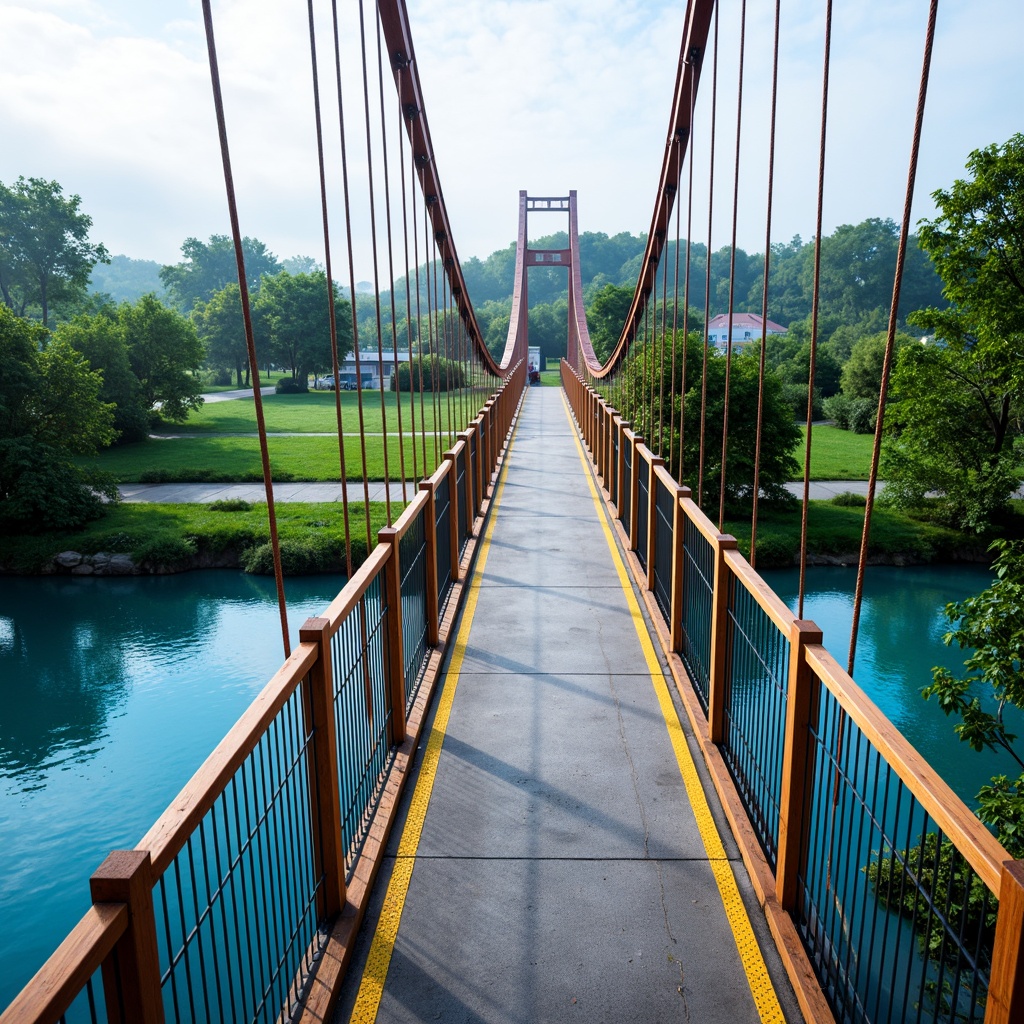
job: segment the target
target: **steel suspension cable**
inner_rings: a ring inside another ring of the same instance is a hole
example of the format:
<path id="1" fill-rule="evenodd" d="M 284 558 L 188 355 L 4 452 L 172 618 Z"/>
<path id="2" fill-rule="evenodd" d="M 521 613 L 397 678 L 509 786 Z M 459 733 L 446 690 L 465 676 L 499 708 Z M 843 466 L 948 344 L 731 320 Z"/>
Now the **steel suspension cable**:
<path id="1" fill-rule="evenodd" d="M 340 387 L 340 365 L 338 348 L 337 321 L 332 263 L 321 109 L 313 0 L 307 0 L 312 78 L 323 233 L 324 237 L 325 273 L 327 292 L 337 430 L 345 544 L 346 575 L 351 578 L 353 572 L 347 482 L 345 467 L 345 442 Z"/>
<path id="2" fill-rule="evenodd" d="M 345 129 L 344 104 L 341 69 L 340 36 L 337 0 L 332 0 L 332 11 L 336 83 L 339 118 L 339 130 L 346 237 L 352 322 L 352 341 L 355 367 L 361 467 L 362 474 L 365 534 L 368 553 L 373 547 L 367 463 L 365 422 L 362 398 L 362 384 L 353 245 L 347 148 L 347 137 Z"/>
<path id="3" fill-rule="evenodd" d="M 907 242 L 910 230 L 910 219 L 916 181 L 918 161 L 937 16 L 938 0 L 931 0 L 930 4 L 915 119 L 914 130 L 900 233 L 877 410 L 867 497 L 859 556 L 847 672 L 853 675 L 863 595 L 863 588 L 880 454 L 888 387 L 895 341 L 899 303 L 905 264 Z"/>
<path id="4" fill-rule="evenodd" d="M 694 143 L 692 127 L 687 147 L 688 154 L 687 226 L 686 249 L 686 261 L 684 279 L 683 349 L 681 378 L 679 474 L 677 478 L 680 483 L 684 483 L 685 459 L 685 408 L 687 360 L 688 356 L 690 288 L 692 259 L 691 246 L 693 223 L 694 157 L 693 147 Z M 696 74 L 691 79 L 690 112 L 690 125 L 693 126 L 696 100 Z"/>
<path id="5" fill-rule="evenodd" d="M 740 7 L 740 35 L 738 61 L 738 82 L 734 182 L 728 301 L 728 314 L 722 433 L 721 464 L 718 528 L 721 533 L 724 526 L 725 512 L 727 460 L 731 372 L 733 341 L 736 253 L 741 145 L 742 113 L 745 50 L 746 0 L 742 0 Z"/>
<path id="6" fill-rule="evenodd" d="M 399 377 L 399 355 L 395 293 L 394 250 L 392 227 L 391 181 L 388 153 L 384 90 L 382 30 L 378 9 L 376 21 L 376 40 L 378 83 L 380 102 L 381 134 L 388 274 L 391 322 L 393 379 L 396 383 L 395 401 L 399 446 L 399 464 L 402 487 L 402 505 L 408 502 L 408 498 L 402 406 L 397 388 Z M 385 407 L 382 339 L 380 339 L 381 349 L 381 408 Z M 399 92 L 398 118 L 397 123 L 399 140 L 403 134 L 402 119 L 403 115 Z M 385 419 L 383 444 L 386 450 L 389 440 L 389 434 Z M 385 485 L 389 497 L 388 520 L 390 524 L 390 484 Z"/>
<path id="7" fill-rule="evenodd" d="M 817 197 L 810 349 L 808 373 L 808 393 L 801 525 L 798 618 L 803 619 L 806 578 L 810 464 L 813 422 L 813 398 L 816 364 L 817 337 L 820 295 L 820 273 L 825 167 L 832 16 L 832 0 L 827 0 L 826 6 L 819 155 L 818 186 Z"/>
<path id="8" fill-rule="evenodd" d="M 412 180 L 412 232 L 414 253 L 416 308 L 416 331 L 418 355 L 417 364 L 422 451 L 422 471 L 424 476 L 429 475 L 426 447 L 426 427 L 423 372 L 423 344 L 420 269 L 419 258 L 419 229 L 417 199 L 418 194 L 415 159 L 410 161 L 410 173 Z M 412 380 L 412 370 L 410 366 L 410 377 Z"/>
<path id="9" fill-rule="evenodd" d="M 675 211 L 676 217 L 674 255 L 673 312 L 672 334 L 670 406 L 669 411 L 669 454 L 668 463 L 670 472 L 681 482 L 681 469 L 677 472 L 674 460 L 674 444 L 675 440 L 674 423 L 674 396 L 678 339 L 679 266 L 680 252 L 681 206 L 679 199 L 679 188 L 682 178 L 682 164 L 685 154 L 682 150 L 683 140 L 677 132 L 676 143 L 680 150 L 679 165 L 679 175 L 676 185 L 676 198 Z M 685 368 L 685 345 L 684 347 L 683 366 Z M 681 401 L 685 390 L 681 388 Z M 683 369 L 683 379 L 685 382 L 685 369 Z"/>
<path id="10" fill-rule="evenodd" d="M 363 106 L 364 114 L 370 225 L 370 245 L 372 256 L 377 357 L 382 431 L 383 468 L 385 484 L 386 519 L 389 526 L 392 522 L 390 495 L 390 479 L 387 422 L 383 385 L 382 319 L 380 297 L 380 286 L 373 157 L 364 1 L 359 0 L 358 6 L 363 90 Z M 382 123 L 381 130 L 382 138 L 386 134 Z M 362 393 L 360 389 L 360 406 L 362 410 Z M 368 476 L 364 465 L 364 479 Z"/>
<path id="11" fill-rule="evenodd" d="M 715 137 L 717 106 L 718 50 L 719 38 L 719 5 L 715 4 L 714 14 L 714 33 L 711 112 L 708 199 L 708 228 L 705 267 L 705 293 L 701 403 L 697 504 L 703 508 L 703 485 L 704 477 L 709 339 L 711 268 L 714 184 L 715 172 Z"/>
<path id="12" fill-rule="evenodd" d="M 750 551 L 750 565 L 756 568 L 756 551 L 764 402 L 764 383 L 765 379 L 770 265 L 777 110 L 781 0 L 776 0 L 775 7 L 769 141 L 765 242 L 765 252 L 763 272 L 761 317 L 762 327 L 759 360 L 757 417 L 756 429 Z"/>
<path id="13" fill-rule="evenodd" d="M 405 131 L 399 131 L 399 163 L 401 187 L 401 202 L 405 275 L 406 311 L 406 329 L 408 348 L 408 378 L 410 402 L 410 426 L 412 442 L 413 470 L 413 480 L 419 479 L 418 464 L 418 451 L 416 441 L 416 410 L 413 367 L 413 318 L 411 294 L 411 274 L 409 250 L 409 218 L 405 172 Z M 408 108 L 404 94 L 404 78 L 400 76 L 398 84 L 399 107 L 405 117 L 414 117 L 418 112 L 412 103 Z M 397 403 L 402 406 L 401 375 L 398 375 L 399 385 Z M 398 370 L 396 356 L 396 375 Z"/>
<path id="14" fill-rule="evenodd" d="M 204 0 L 202 5 L 208 56 L 229 215 L 239 285 L 240 299 L 249 365 L 255 384 L 253 391 L 266 499 L 280 621 L 285 659 L 291 654 L 281 559 L 269 453 L 259 377 L 259 366 L 255 346 L 248 287 L 230 156 L 210 0 Z"/>
<path id="15" fill-rule="evenodd" d="M 660 354 L 660 381 L 658 426 L 659 434 L 659 453 L 665 455 L 664 418 L 665 388 L 665 354 L 667 323 L 668 263 L 667 252 L 668 248 L 666 244 L 662 257 L 662 308 Z M 674 379 L 674 375 L 670 383 L 669 394 L 671 396 Z"/>

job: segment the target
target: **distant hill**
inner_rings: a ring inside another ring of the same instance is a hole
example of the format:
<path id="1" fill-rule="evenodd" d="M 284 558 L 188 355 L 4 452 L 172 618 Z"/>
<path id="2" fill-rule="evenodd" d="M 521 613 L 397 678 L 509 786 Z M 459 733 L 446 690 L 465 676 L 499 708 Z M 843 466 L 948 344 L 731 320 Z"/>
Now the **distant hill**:
<path id="1" fill-rule="evenodd" d="M 152 292 L 163 298 L 165 291 L 159 276 L 161 264 L 153 260 L 136 259 L 123 255 L 113 255 L 109 264 L 97 264 L 93 269 L 88 291 L 95 293 L 107 293 L 116 302 L 128 301 L 133 302 L 143 295 Z"/>

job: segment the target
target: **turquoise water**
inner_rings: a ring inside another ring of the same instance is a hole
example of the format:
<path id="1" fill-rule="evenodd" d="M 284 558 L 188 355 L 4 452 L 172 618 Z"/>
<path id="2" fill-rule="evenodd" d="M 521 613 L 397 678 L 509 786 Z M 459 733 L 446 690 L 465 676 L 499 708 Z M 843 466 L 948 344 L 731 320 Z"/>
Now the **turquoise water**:
<path id="1" fill-rule="evenodd" d="M 8 1003 L 90 905 L 88 878 L 110 850 L 133 847 L 285 659 L 273 580 L 229 572 L 207 571 L 170 576 L 120 579 L 0 578 L 0 1009 Z M 286 586 L 292 644 L 304 619 L 322 612 L 344 582 L 340 577 L 290 579 Z"/>
<path id="2" fill-rule="evenodd" d="M 952 730 L 958 719 L 945 717 L 934 699 L 925 702 L 920 691 L 932 681 L 931 667 L 941 665 L 961 673 L 965 654 L 957 646 L 947 647 L 941 640 L 950 627 L 943 611 L 947 602 L 959 601 L 989 586 L 993 578 L 987 567 L 948 565 L 936 567 L 867 567 L 860 630 L 853 677 L 886 716 L 923 755 L 960 797 L 973 807 L 975 794 L 995 774 L 1017 775 L 1015 762 L 1004 752 L 975 752 L 957 738 Z M 853 568 L 814 567 L 808 570 L 804 618 L 814 620 L 823 631 L 825 645 L 843 668 L 847 667 L 856 572 Z M 765 571 L 762 576 L 795 612 L 797 608 L 798 570 Z"/>

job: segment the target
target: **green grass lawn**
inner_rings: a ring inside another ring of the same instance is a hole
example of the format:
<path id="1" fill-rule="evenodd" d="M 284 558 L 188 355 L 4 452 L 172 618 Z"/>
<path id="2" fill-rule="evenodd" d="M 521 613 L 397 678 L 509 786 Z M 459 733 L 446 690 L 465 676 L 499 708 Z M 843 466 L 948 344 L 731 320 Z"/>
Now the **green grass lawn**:
<path id="1" fill-rule="evenodd" d="M 211 436 L 206 437 L 151 440 L 108 449 L 94 459 L 81 461 L 112 474 L 119 483 L 129 482 L 250 481 L 263 479 L 258 437 Z M 270 437 L 268 444 L 273 475 L 276 480 L 316 481 L 329 482 L 340 479 L 339 447 L 336 437 L 302 436 Z M 422 436 L 404 438 L 405 474 L 407 479 L 418 479 L 430 474 L 437 466 L 444 450 L 450 446 L 448 435 L 442 435 L 439 451 L 435 446 L 434 435 L 427 433 L 425 467 Z M 366 479 L 384 480 L 384 437 L 367 435 L 366 440 Z M 345 439 L 345 465 L 347 479 L 364 478 L 359 435 L 351 434 Z M 398 437 L 390 437 L 388 441 L 388 478 L 401 480 L 400 447 Z"/>
<path id="2" fill-rule="evenodd" d="M 873 435 L 860 435 L 829 425 L 815 425 L 812 432 L 810 476 L 812 480 L 867 480 L 869 476 L 873 439 Z M 800 465 L 800 479 L 803 471 L 806 428 L 801 427 L 802 438 L 794 454 Z"/>
<path id="3" fill-rule="evenodd" d="M 268 432 L 335 433 L 337 429 L 335 392 L 321 391 L 295 395 L 270 395 L 263 398 L 264 415 Z M 419 395 L 401 395 L 402 432 L 410 432 L 414 422 L 418 431 L 425 424 L 429 433 L 438 422 L 445 431 L 451 423 L 458 430 L 463 429 L 477 414 L 484 401 L 493 393 L 490 389 L 477 389 L 475 393 L 452 393 L 424 394 L 422 404 Z M 254 401 L 247 398 L 206 404 L 181 424 L 167 424 L 154 432 L 172 435 L 180 433 L 249 433 L 257 430 Z M 363 395 L 363 429 L 368 433 L 383 433 L 385 417 L 389 434 L 398 432 L 399 394 L 383 391 L 384 413 L 381 409 L 381 391 L 365 391 Z M 360 425 L 357 392 L 341 392 L 343 426 L 347 434 L 358 432 Z"/>
<path id="4" fill-rule="evenodd" d="M 291 375 L 287 372 L 277 371 L 272 371 L 269 375 L 265 372 L 261 372 L 259 380 L 261 388 L 273 386 L 278 380 Z M 232 374 L 232 383 L 228 385 L 203 385 L 203 394 L 215 394 L 223 392 L 238 390 L 240 389 L 235 380 L 234 374 Z"/>

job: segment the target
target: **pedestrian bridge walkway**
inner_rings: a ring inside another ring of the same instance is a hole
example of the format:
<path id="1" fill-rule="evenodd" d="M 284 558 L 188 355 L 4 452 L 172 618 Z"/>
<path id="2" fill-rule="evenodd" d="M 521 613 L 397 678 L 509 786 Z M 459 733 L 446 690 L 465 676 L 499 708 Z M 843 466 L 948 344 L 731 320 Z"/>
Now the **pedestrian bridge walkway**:
<path id="1" fill-rule="evenodd" d="M 790 1011 L 783 1014 L 734 873 L 744 871 L 731 836 L 722 837 L 705 796 L 660 664 L 561 390 L 535 387 L 527 391 L 498 485 L 456 644 L 439 695 L 430 741 L 404 822 L 384 864 L 389 881 L 374 903 L 346 983 L 337 1020 L 531 1022 L 561 1020 L 749 1022 L 799 1019 L 791 994 L 782 995 Z M 763 917 L 754 903 L 762 945 L 770 945 Z"/>

